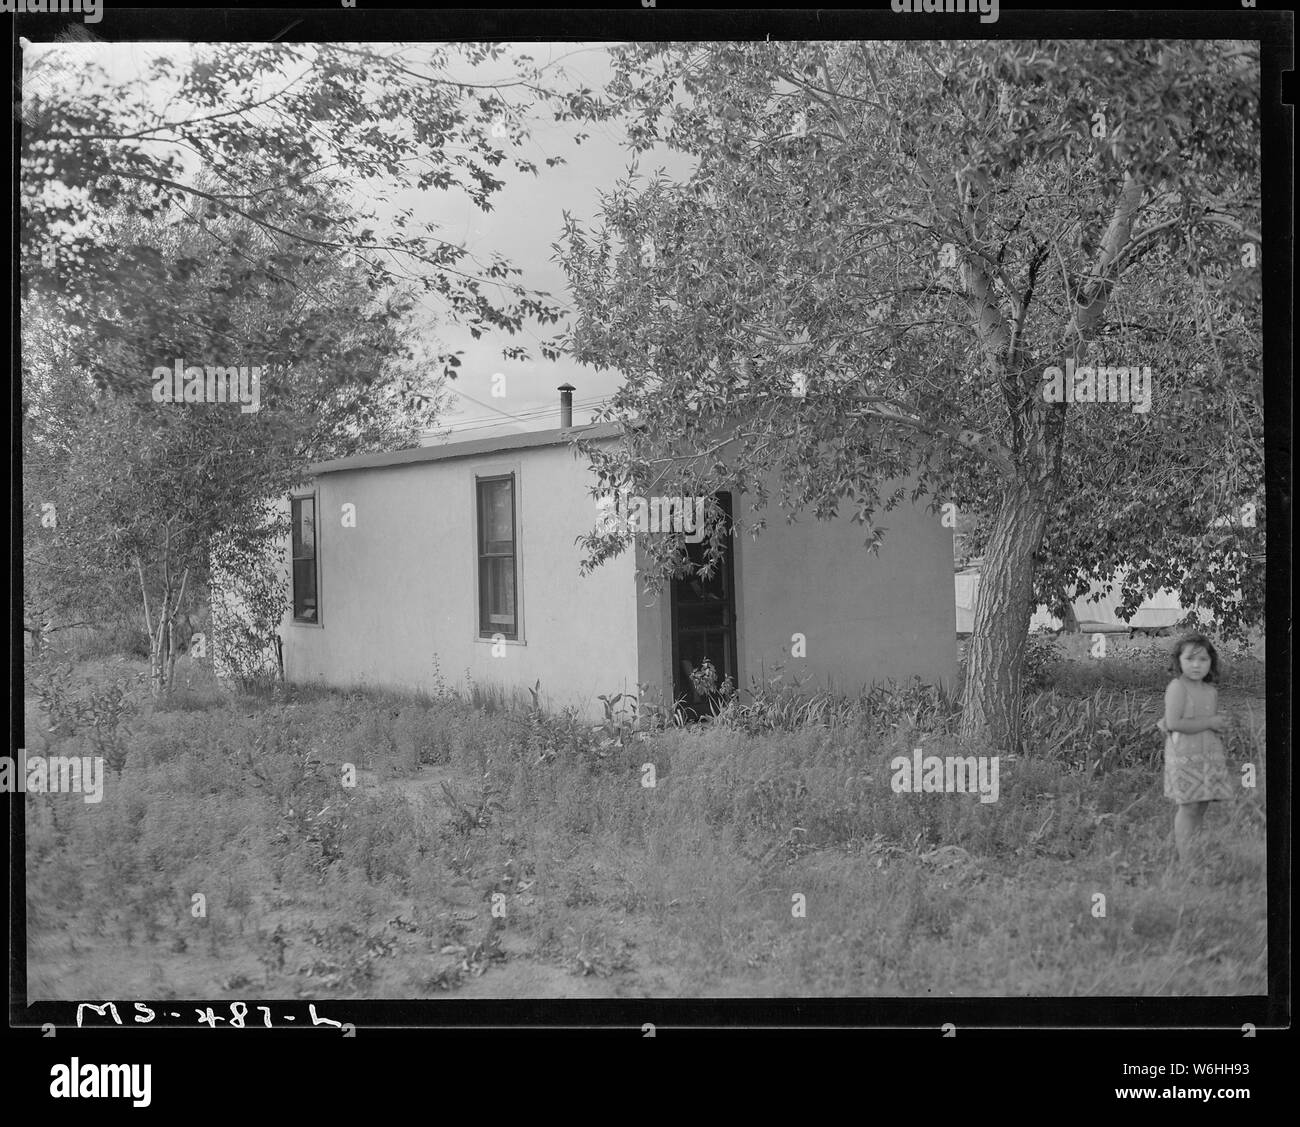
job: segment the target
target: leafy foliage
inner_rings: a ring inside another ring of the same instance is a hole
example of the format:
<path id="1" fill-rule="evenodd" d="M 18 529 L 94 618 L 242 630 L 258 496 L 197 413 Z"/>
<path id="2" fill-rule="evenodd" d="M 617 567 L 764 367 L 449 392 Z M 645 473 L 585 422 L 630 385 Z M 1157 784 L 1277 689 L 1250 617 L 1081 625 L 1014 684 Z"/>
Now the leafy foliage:
<path id="1" fill-rule="evenodd" d="M 637 44 L 618 49 L 610 93 L 638 154 L 663 143 L 696 159 L 688 184 L 635 173 L 605 196 L 602 223 L 587 231 L 569 216 L 559 248 L 578 310 L 568 342 L 578 359 L 627 373 L 605 415 L 625 423 L 623 447 L 590 447 L 600 488 L 706 496 L 726 488 L 748 496 L 736 529 L 758 535 L 771 508 L 825 518 L 842 511 L 863 524 L 867 547 L 880 542 L 879 513 L 923 496 L 981 514 L 971 544 L 985 550 L 964 731 L 1015 738 L 1014 699 L 1030 609 L 1077 582 L 1130 569 L 1129 601 L 1168 585 L 1233 624 L 1257 619 L 1262 607 L 1262 520 L 1209 532 L 1215 519 L 1263 502 L 1259 274 L 1242 250 L 1259 247 L 1258 48 L 1254 44 L 1138 41 L 953 43 L 775 43 Z M 1044 372 L 1067 364 L 1151 367 L 1152 408 L 1046 401 Z M 638 537 L 652 576 L 675 574 L 687 565 L 679 537 Z M 592 565 L 627 548 L 628 535 L 608 531 L 583 541 Z M 711 504 L 706 567 L 715 564 L 732 530 Z"/>
<path id="2" fill-rule="evenodd" d="M 485 212 L 503 183 L 499 169 L 535 175 L 538 165 L 520 152 L 536 111 L 544 108 L 555 122 L 576 122 L 600 116 L 592 92 L 501 44 L 405 46 L 273 43 L 200 46 L 156 57 L 146 72 L 113 80 L 87 49 L 62 47 L 81 63 L 50 83 L 27 83 L 21 175 L 24 232 L 21 269 L 24 295 L 88 297 L 134 290 L 138 278 L 156 276 L 166 265 L 148 241 L 107 241 L 95 219 L 123 206 L 147 223 L 183 213 L 194 225 L 235 220 L 261 231 L 283 254 L 341 256 L 358 265 L 369 293 L 391 292 L 412 284 L 477 336 L 490 332 L 517 333 L 528 320 L 555 321 L 555 304 L 515 281 L 521 271 L 497 254 L 482 260 L 398 206 L 386 230 L 366 207 L 332 208 L 323 189 L 347 183 L 374 201 L 389 202 L 399 190 L 456 191 Z M 252 255 L 231 276 L 232 297 L 290 275 L 290 262 Z M 442 375 L 453 377 L 461 359 L 451 352 L 434 358 Z M 122 336 L 103 318 L 96 327 L 107 337 Z M 193 176 L 195 160 L 210 179 Z M 510 63 L 514 80 L 499 80 Z M 37 56 L 33 73 L 51 60 Z"/>
<path id="3" fill-rule="evenodd" d="M 32 347 L 25 365 L 25 454 L 35 490 L 25 546 L 34 602 L 71 570 L 82 574 L 60 605 L 66 614 L 82 607 L 98 617 L 133 591 L 152 644 L 155 689 L 168 690 L 181 640 L 174 631 L 177 617 L 212 597 L 215 571 L 244 581 L 243 607 L 212 600 L 227 662 L 250 667 L 249 653 L 265 649 L 284 612 L 276 561 L 288 525 L 266 501 L 285 494 L 301 474 L 304 456 L 337 457 L 374 444 L 403 446 L 431 416 L 432 407 L 412 413 L 402 397 L 401 381 L 409 377 L 410 329 L 400 300 L 376 306 L 359 270 L 338 256 L 276 247 L 244 221 L 213 220 L 197 230 L 143 221 L 122 210 L 103 224 L 109 236 L 157 249 L 157 277 L 138 277 L 126 290 L 81 301 L 115 326 L 111 335 L 86 325 L 67 332 L 51 315 L 33 320 Z M 226 404 L 157 402 L 151 372 L 173 368 L 173 362 L 262 368 L 257 410 Z M 258 288 L 231 275 L 244 260 L 274 259 L 278 270 Z M 75 364 L 81 348 L 94 349 L 100 360 L 92 370 Z M 58 335 L 73 344 L 43 347 L 45 338 Z M 43 523 L 47 505 L 58 517 L 54 528 Z"/>
<path id="4" fill-rule="evenodd" d="M 1054 638 L 1046 634 L 1036 634 L 1030 636 L 1026 646 L 1021 684 L 1023 692 L 1030 693 L 1044 690 L 1052 684 L 1053 672 L 1064 656 L 1061 648 Z"/>
<path id="5" fill-rule="evenodd" d="M 84 735 L 92 751 L 119 775 L 126 763 L 132 734 L 130 720 L 140 712 L 140 678 L 124 675 L 93 681 L 78 690 L 72 663 L 44 655 L 31 676 L 31 689 L 45 716 L 47 747 Z"/>

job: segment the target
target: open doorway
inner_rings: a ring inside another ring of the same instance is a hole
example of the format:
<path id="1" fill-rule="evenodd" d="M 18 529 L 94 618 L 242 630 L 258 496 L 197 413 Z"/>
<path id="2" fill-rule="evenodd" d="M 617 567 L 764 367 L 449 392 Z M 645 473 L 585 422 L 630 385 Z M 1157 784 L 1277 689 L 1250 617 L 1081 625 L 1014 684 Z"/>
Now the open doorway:
<path id="1" fill-rule="evenodd" d="M 734 570 L 731 546 L 728 542 L 723 558 L 711 577 L 706 578 L 697 573 L 688 577 L 672 579 L 671 587 L 672 627 L 672 662 L 675 699 L 680 701 L 688 719 L 696 719 L 710 712 L 712 703 L 725 678 L 730 677 L 733 686 L 739 686 L 735 621 Z M 702 669 L 706 658 L 716 673 L 715 693 L 711 693 L 690 676 L 693 671 Z M 688 544 L 684 545 L 693 566 L 698 567 L 704 562 L 706 544 Z M 732 509 L 731 494 L 725 492 L 714 495 L 730 524 Z"/>

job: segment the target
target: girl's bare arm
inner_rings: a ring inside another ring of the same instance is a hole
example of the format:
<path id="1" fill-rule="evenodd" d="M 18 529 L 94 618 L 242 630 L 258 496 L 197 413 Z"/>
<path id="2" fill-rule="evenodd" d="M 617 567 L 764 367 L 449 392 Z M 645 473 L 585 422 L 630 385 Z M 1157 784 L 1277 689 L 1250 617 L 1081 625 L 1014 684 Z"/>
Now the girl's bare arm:
<path id="1" fill-rule="evenodd" d="M 1186 718 L 1182 718 L 1186 700 L 1186 690 L 1178 680 L 1171 682 L 1166 691 L 1164 724 L 1167 731 L 1189 734 L 1198 733 L 1215 728 L 1216 716 Z"/>

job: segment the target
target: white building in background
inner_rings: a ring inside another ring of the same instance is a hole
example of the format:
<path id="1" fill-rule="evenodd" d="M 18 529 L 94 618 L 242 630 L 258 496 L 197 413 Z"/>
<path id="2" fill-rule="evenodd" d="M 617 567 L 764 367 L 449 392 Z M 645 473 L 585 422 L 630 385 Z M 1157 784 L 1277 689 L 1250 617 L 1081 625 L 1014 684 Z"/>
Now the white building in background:
<path id="1" fill-rule="evenodd" d="M 1072 602 L 1074 613 L 1082 629 L 1092 625 L 1108 629 L 1129 629 L 1152 630 L 1174 627 L 1189 612 L 1181 604 L 1176 593 L 1167 589 L 1161 589 L 1144 601 L 1127 623 L 1117 613 L 1124 600 L 1121 589 L 1123 573 L 1117 572 L 1112 579 L 1109 594 L 1088 593 Z M 956 633 L 969 635 L 973 630 L 975 607 L 981 568 L 976 563 L 955 572 Z M 1046 606 L 1040 605 L 1034 611 L 1029 628 L 1030 632 L 1044 628 L 1059 630 L 1064 624 L 1049 612 Z"/>

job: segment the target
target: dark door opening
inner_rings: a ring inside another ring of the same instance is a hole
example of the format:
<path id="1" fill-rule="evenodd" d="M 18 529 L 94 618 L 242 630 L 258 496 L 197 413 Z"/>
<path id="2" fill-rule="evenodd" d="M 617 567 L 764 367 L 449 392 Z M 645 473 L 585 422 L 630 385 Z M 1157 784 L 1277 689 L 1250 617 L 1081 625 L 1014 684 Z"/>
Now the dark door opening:
<path id="1" fill-rule="evenodd" d="M 733 686 L 739 687 L 735 623 L 734 573 L 731 547 L 728 543 L 721 561 L 711 577 L 706 578 L 697 573 L 672 580 L 672 660 L 674 679 L 674 699 L 679 702 L 688 719 L 696 719 L 711 712 L 725 678 L 730 677 Z M 702 566 L 705 556 L 705 544 L 689 544 L 684 546 L 693 566 Z M 714 669 L 716 683 L 711 691 L 698 674 L 704 667 L 705 658 Z M 725 513 L 729 525 L 732 513 L 730 493 L 719 493 L 714 497 Z M 691 671 L 697 671 L 697 678 L 692 679 Z"/>

